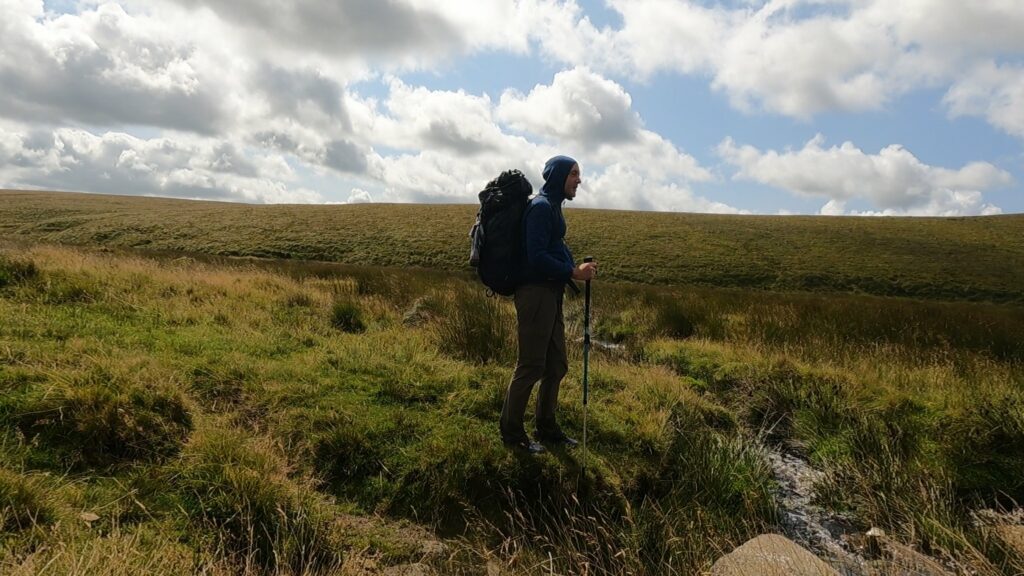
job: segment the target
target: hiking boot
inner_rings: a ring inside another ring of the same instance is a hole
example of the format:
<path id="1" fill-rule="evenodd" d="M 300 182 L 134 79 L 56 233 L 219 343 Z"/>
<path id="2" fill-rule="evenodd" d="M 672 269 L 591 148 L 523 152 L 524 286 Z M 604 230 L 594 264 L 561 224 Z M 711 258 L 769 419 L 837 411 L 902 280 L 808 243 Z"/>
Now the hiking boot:
<path id="1" fill-rule="evenodd" d="M 554 445 L 560 445 L 569 448 L 575 448 L 579 443 L 577 440 L 568 436 L 563 433 L 560 433 L 555 435 L 535 435 L 538 442 Z"/>
<path id="2" fill-rule="evenodd" d="M 506 440 L 503 440 L 503 444 L 508 448 L 524 452 L 533 455 L 541 454 L 546 452 L 546 448 L 542 445 L 524 438 L 524 439 L 510 441 Z"/>

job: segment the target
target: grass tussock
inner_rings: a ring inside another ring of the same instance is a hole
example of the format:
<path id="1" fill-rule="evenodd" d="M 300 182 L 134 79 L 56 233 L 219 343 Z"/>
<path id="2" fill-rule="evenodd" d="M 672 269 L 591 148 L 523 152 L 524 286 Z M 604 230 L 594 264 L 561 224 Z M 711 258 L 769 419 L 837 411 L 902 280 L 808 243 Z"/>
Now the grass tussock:
<path id="1" fill-rule="evenodd" d="M 944 426 L 946 433 L 942 439 L 942 445 L 948 450 L 951 473 L 959 490 L 966 494 L 977 495 L 991 501 L 1001 501 L 1005 504 L 1024 502 L 1024 478 L 1019 474 L 1024 468 L 1024 392 L 1018 389 L 997 394 L 979 394 L 973 398 L 969 396 L 956 412 L 948 416 Z"/>
<path id="2" fill-rule="evenodd" d="M 455 286 L 447 295 L 440 307 L 439 317 L 434 327 L 439 349 L 443 352 L 458 359 L 481 364 L 492 362 L 513 362 L 517 350 L 515 310 L 510 301 L 497 297 L 490 297 L 482 290 L 474 286 Z"/>
<path id="3" fill-rule="evenodd" d="M 240 573 L 246 576 L 258 574 L 257 570 L 238 571 L 206 554 L 198 554 L 187 546 L 155 530 L 130 531 L 118 529 L 102 537 L 54 542 L 52 546 L 43 547 L 14 562 L 0 563 L 4 574 L 14 576 L 133 576 L 141 574 L 208 574 L 212 576 L 227 576 Z"/>
<path id="4" fill-rule="evenodd" d="M 19 398 L 11 398 L 17 403 L 8 410 L 20 433 L 50 450 L 62 465 L 72 467 L 82 466 L 101 467 L 128 461 L 155 461 L 175 455 L 192 430 L 192 415 L 186 400 L 179 390 L 164 382 L 137 381 L 127 374 L 119 374 L 103 368 L 95 368 L 85 372 L 73 374 L 47 385 L 38 385 Z"/>
<path id="5" fill-rule="evenodd" d="M 0 532 L 17 532 L 51 524 L 58 518 L 57 506 L 49 493 L 48 489 L 39 477 L 25 476 L 4 468 L 0 468 Z"/>
<path id="6" fill-rule="evenodd" d="M 17 257 L 10 257 L 0 252 L 0 289 L 9 285 L 13 285 L 34 279 L 38 276 L 38 270 L 33 262 L 28 259 Z"/>
<path id="7" fill-rule="evenodd" d="M 203 359 L 187 370 L 189 391 L 210 411 L 215 412 L 240 406 L 253 392 L 253 383 L 258 381 L 258 371 L 247 358 L 234 355 L 229 355 L 214 359 Z"/>
<path id="8" fill-rule="evenodd" d="M 239 433 L 218 428 L 209 428 L 198 433 L 191 439 L 180 460 L 171 467 L 170 478 L 192 523 L 201 530 L 213 530 L 216 550 L 240 565 L 252 564 L 270 570 L 280 569 L 300 574 L 340 563 L 341 559 L 333 544 L 327 503 L 309 487 L 289 478 L 287 466 L 272 443 L 251 439 Z"/>
<path id="9" fill-rule="evenodd" d="M 335 301 L 331 310 L 331 317 L 330 322 L 333 327 L 343 332 L 352 333 L 361 333 L 366 331 L 366 324 L 363 318 L 363 312 L 358 303 L 350 299 Z"/>

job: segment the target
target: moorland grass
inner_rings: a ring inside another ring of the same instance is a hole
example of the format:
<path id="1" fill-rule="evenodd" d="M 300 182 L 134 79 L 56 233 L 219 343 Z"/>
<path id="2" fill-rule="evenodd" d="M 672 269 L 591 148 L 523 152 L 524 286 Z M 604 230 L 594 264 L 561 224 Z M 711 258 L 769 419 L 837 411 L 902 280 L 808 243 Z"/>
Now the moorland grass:
<path id="1" fill-rule="evenodd" d="M 29 280 L 36 277 L 38 271 L 33 262 L 15 257 L 10 257 L 4 256 L 0 261 L 0 288 L 10 285 Z"/>
<path id="2" fill-rule="evenodd" d="M 1024 462 L 1013 446 L 1024 445 L 1021 435 L 1021 310 L 995 304 L 640 286 L 604 282 L 594 287 L 595 334 L 619 335 L 620 348 L 597 346 L 592 353 L 588 474 L 581 475 L 580 452 L 556 450 L 535 459 L 508 452 L 500 444 L 495 426 L 510 370 L 511 301 L 482 297 L 482 289 L 459 277 L 405 271 L 399 280 L 380 270 L 272 271 L 251 262 L 229 266 L 40 246 L 0 252 L 5 260 L 30 263 L 36 273 L 0 288 L 0 423 L 7 484 L 38 489 L 40 474 L 71 474 L 66 486 L 37 501 L 41 510 L 102 509 L 107 541 L 82 522 L 28 535 L 5 520 L 0 570 L 23 574 L 45 562 L 89 564 L 105 554 L 129 554 L 115 564 L 125 574 L 151 553 L 153 574 L 202 569 L 227 573 L 326 573 L 361 555 L 397 562 L 387 543 L 341 534 L 331 519 L 350 513 L 423 523 L 448 538 L 449 554 L 429 561 L 441 573 L 479 573 L 489 560 L 500 562 L 513 573 L 692 574 L 705 570 L 723 552 L 761 532 L 780 529 L 765 450 L 774 445 L 797 451 L 827 475 L 817 497 L 828 507 L 847 512 L 861 529 L 878 525 L 904 543 L 987 574 L 1021 570 L 1019 561 L 970 518 L 976 508 L 1008 506 L 1019 494 Z M 582 302 L 568 298 L 565 305 L 571 368 L 562 390 L 561 419 L 571 434 L 581 431 L 580 376 Z M 342 297 L 360 310 L 364 332 L 337 329 L 333 307 Z M 85 420 L 97 441 L 83 447 L 73 432 Z M 57 405 L 74 417 L 25 421 Z M 78 285 L 89 298 L 56 297 Z M 20 518 L 33 518 L 29 504 L 19 504 Z M 139 386 L 162 401 L 132 395 Z M 126 424 L 148 418 L 144 433 Z M 114 452 L 111 445 L 147 451 Z"/>
<path id="3" fill-rule="evenodd" d="M 841 292 L 951 300 L 1024 302 L 1024 215 L 957 218 L 879 218 L 804 216 L 748 216 L 635 212 L 568 208 L 566 212 L 571 244 L 579 254 L 593 254 L 601 263 L 602 279 L 658 285 L 698 285 L 780 291 Z M 23 191 L 0 191 L 0 236 L 28 241 L 297 260 L 314 260 L 378 266 L 414 267 L 469 272 L 467 231 L 475 219 L 474 197 L 466 196 L 467 205 L 417 205 L 273 206 L 121 196 Z M 391 273 L 375 278 L 400 289 L 403 275 Z"/>
<path id="4" fill-rule="evenodd" d="M 358 304 L 349 299 L 337 300 L 332 307 L 331 316 L 331 325 L 344 332 L 353 333 L 360 333 L 365 331 L 366 327 L 361 310 Z M 294 295 L 289 301 L 289 305 L 293 305 L 295 301 Z"/>
<path id="5" fill-rule="evenodd" d="M 681 373 L 699 378 L 751 427 L 767 430 L 770 438 L 804 453 L 828 474 L 817 495 L 828 508 L 849 512 L 863 530 L 875 525 L 935 555 L 973 556 L 975 568 L 983 572 L 997 565 L 1004 552 L 970 519 L 970 510 L 980 507 L 1014 508 L 1021 497 L 1019 476 L 1024 467 L 1018 448 L 1024 440 L 1020 433 L 1021 395 L 1019 364 L 1005 381 L 996 369 L 994 374 L 975 373 L 966 379 L 953 368 L 923 394 L 916 394 L 918 366 L 890 366 L 890 372 L 905 372 L 897 377 L 880 382 L 862 372 L 864 365 L 823 370 L 792 360 L 737 356 L 722 346 L 681 344 L 662 340 L 647 348 L 652 361 L 668 363 Z"/>
<path id="6" fill-rule="evenodd" d="M 48 525 L 55 521 L 58 515 L 54 504 L 51 500 L 44 482 L 38 477 L 19 474 L 0 467 L 0 531 L 5 533 L 16 532 Z"/>
<path id="7" fill-rule="evenodd" d="M 192 438 L 181 457 L 168 471 L 168 485 L 174 487 L 183 510 L 187 513 L 189 523 L 199 529 L 208 528 L 214 533 L 214 548 L 242 566 L 257 566 L 267 570 L 287 570 L 293 573 L 315 572 L 320 568 L 338 566 L 341 562 L 341 555 L 332 539 L 330 509 L 324 498 L 308 486 L 289 478 L 287 463 L 272 442 L 251 437 L 234 430 L 210 426 Z"/>
<path id="8" fill-rule="evenodd" d="M 443 352 L 455 358 L 478 364 L 493 362 L 514 362 L 517 343 L 515 312 L 505 302 L 487 295 L 476 287 L 462 283 L 452 287 L 440 303 L 435 331 L 439 348 Z"/>
<path id="9" fill-rule="evenodd" d="M 20 433 L 35 440 L 44 449 L 55 455 L 61 466 L 72 468 L 81 466 L 101 467 L 132 460 L 157 460 L 174 455 L 192 430 L 192 414 L 180 390 L 160 382 L 139 382 L 123 374 L 115 374 L 102 368 L 96 368 L 85 373 L 56 378 L 50 386 L 36 386 L 22 397 L 11 395 L 6 399 L 17 403 L 6 410 L 16 418 L 15 423 Z"/>

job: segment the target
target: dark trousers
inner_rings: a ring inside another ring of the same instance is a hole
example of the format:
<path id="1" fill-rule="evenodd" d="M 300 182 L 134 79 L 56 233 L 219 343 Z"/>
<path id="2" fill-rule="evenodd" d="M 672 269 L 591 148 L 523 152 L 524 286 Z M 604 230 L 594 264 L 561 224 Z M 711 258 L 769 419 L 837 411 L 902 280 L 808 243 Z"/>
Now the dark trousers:
<path id="1" fill-rule="evenodd" d="M 560 383 L 568 370 L 562 305 L 563 301 L 564 284 L 557 282 L 526 284 L 518 288 L 515 294 L 515 302 L 518 324 L 518 362 L 507 390 L 501 415 L 500 428 L 503 440 L 510 442 L 520 441 L 527 438 L 523 423 L 525 412 L 533 386 L 539 379 L 541 383 L 536 402 L 535 419 L 535 432 L 538 437 L 559 437 L 562 433 L 555 418 Z"/>

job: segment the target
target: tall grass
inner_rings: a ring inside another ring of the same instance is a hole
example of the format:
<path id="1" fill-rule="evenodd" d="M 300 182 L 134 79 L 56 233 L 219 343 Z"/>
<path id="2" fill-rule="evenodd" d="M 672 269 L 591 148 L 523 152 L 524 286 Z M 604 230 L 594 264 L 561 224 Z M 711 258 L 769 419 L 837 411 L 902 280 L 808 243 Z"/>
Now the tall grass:
<path id="1" fill-rule="evenodd" d="M 0 289 L 7 286 L 33 279 L 38 275 L 38 271 L 32 261 L 0 254 Z"/>
<path id="2" fill-rule="evenodd" d="M 5 575 L 16 576 L 134 576 L 142 574 L 208 574 L 212 576 L 228 576 L 234 574 L 253 576 L 260 573 L 256 570 L 236 571 L 232 566 L 219 562 L 213 557 L 196 554 L 194 550 L 166 535 L 152 530 L 133 532 L 117 529 L 102 537 L 75 539 L 57 542 L 53 546 L 43 547 L 27 555 L 16 564 L 7 564 L 0 557 L 0 567 Z"/>
<path id="3" fill-rule="evenodd" d="M 341 331 L 351 333 L 360 333 L 366 331 L 366 325 L 364 321 L 362 311 L 358 304 L 349 299 L 335 301 L 331 311 L 331 325 Z"/>
<path id="4" fill-rule="evenodd" d="M 323 499 L 312 490 L 289 479 L 287 467 L 271 444 L 250 439 L 236 432 L 211 427 L 192 439 L 181 459 L 170 471 L 171 483 L 181 495 L 181 501 L 190 521 L 200 528 L 213 528 L 217 547 L 227 556 L 241 566 L 253 565 L 272 570 L 282 569 L 300 573 L 340 564 L 341 560 L 331 540 L 329 514 Z"/>
<path id="5" fill-rule="evenodd" d="M 514 361 L 517 349 L 515 315 L 511 302 L 497 297 L 489 297 L 480 288 L 457 285 L 446 296 L 440 307 L 440 316 L 435 328 L 440 349 L 451 356 L 464 360 L 477 363 L 500 362 L 508 363 Z"/>
<path id="6" fill-rule="evenodd" d="M 55 521 L 58 516 L 54 502 L 48 497 L 47 490 L 39 478 L 27 477 L 0 467 L 0 532 L 16 532 L 48 525 Z"/>
<path id="7" fill-rule="evenodd" d="M 115 374 L 101 367 L 65 378 L 58 379 L 49 386 L 38 387 L 21 399 L 8 398 L 18 403 L 11 407 L 14 422 L 22 434 L 56 453 L 64 466 L 105 466 L 125 460 L 157 459 L 174 455 L 192 429 L 192 415 L 180 391 L 163 382 L 137 382 L 122 374 Z"/>

